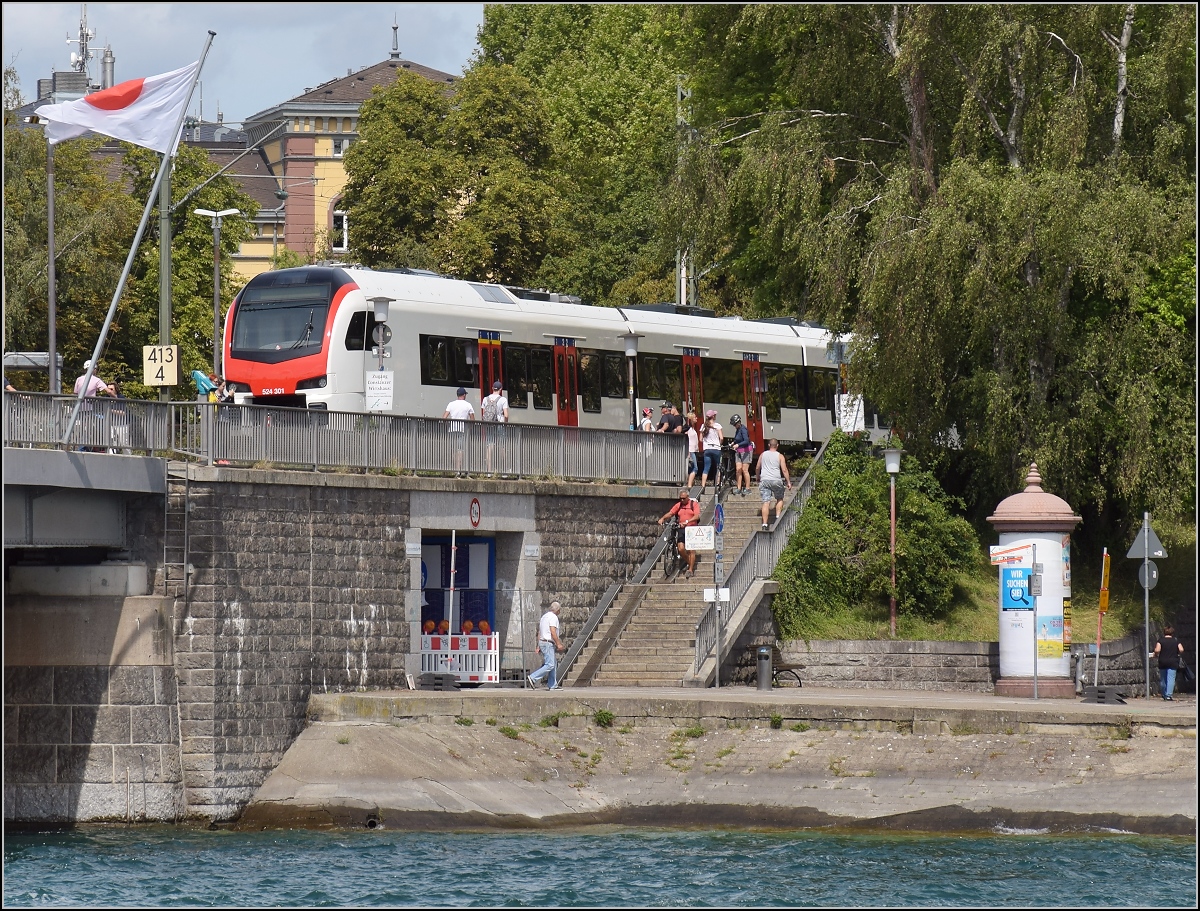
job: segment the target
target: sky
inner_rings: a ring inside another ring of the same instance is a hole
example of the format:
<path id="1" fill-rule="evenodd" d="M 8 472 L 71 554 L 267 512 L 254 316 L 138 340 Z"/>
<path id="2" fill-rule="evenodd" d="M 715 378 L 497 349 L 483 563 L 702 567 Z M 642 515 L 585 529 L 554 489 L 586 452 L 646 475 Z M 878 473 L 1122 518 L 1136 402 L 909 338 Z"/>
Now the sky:
<path id="1" fill-rule="evenodd" d="M 86 5 L 87 25 L 94 34 L 89 72 L 93 83 L 99 83 L 104 46 L 113 47 L 116 83 L 177 69 L 200 58 L 209 30 L 217 32 L 201 75 L 204 120 L 215 121 L 218 105 L 226 123 L 241 123 L 245 118 L 302 94 L 306 89 L 389 58 L 395 21 L 401 58 L 460 76 L 476 48 L 476 34 L 484 13 L 482 3 L 253 3 L 34 3 L 5 1 L 2 6 L 3 65 L 16 68 L 24 101 L 35 98 L 38 79 L 71 68 L 71 51 L 77 51 L 81 8 Z M 201 89 L 197 89 L 188 113 L 199 114 Z"/>

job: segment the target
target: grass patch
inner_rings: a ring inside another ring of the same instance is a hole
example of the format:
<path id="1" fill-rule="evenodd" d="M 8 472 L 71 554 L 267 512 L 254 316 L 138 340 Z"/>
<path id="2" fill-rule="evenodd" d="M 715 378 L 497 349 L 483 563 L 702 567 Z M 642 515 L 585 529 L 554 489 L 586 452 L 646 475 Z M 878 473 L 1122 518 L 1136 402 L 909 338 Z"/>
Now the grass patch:
<path id="1" fill-rule="evenodd" d="M 462 726 L 472 726 L 474 722 L 472 718 L 461 716 L 455 718 L 455 723 Z"/>
<path id="2" fill-rule="evenodd" d="M 627 723 L 618 729 L 618 733 L 626 734 L 630 734 L 634 731 L 634 727 L 631 723 Z"/>
<path id="3" fill-rule="evenodd" d="M 341 745 L 347 745 L 350 741 L 349 735 L 341 735 L 337 737 L 336 742 Z"/>
<path id="4" fill-rule="evenodd" d="M 957 736 L 967 736 L 981 733 L 980 729 L 968 723 L 963 723 L 958 725 L 954 725 L 950 727 L 951 734 Z"/>
<path id="5" fill-rule="evenodd" d="M 706 731 L 701 725 L 698 724 L 691 727 L 677 730 L 673 732 L 672 739 L 680 740 L 688 738 L 695 739 L 701 738 L 705 735 Z"/>
<path id="6" fill-rule="evenodd" d="M 614 714 L 610 711 L 606 709 L 599 709 L 593 715 L 593 721 L 598 727 L 605 728 L 612 728 L 615 718 Z"/>
<path id="7" fill-rule="evenodd" d="M 777 713 L 773 713 L 770 717 L 770 729 L 778 730 L 782 728 L 783 720 L 782 716 Z"/>
<path id="8" fill-rule="evenodd" d="M 1126 717 L 1117 725 L 1112 729 L 1111 738 L 1115 740 L 1128 740 L 1132 738 L 1132 718 Z"/>
<path id="9" fill-rule="evenodd" d="M 720 749 L 718 752 L 716 758 L 721 759 L 734 753 L 735 752 L 735 748 L 731 746 Z"/>
<path id="10" fill-rule="evenodd" d="M 497 726 L 497 719 L 493 718 L 489 718 L 485 720 L 485 724 L 489 726 Z"/>
<path id="11" fill-rule="evenodd" d="M 798 722 L 790 726 L 790 730 L 801 733 L 806 732 L 812 727 L 806 722 Z"/>
<path id="12" fill-rule="evenodd" d="M 539 726 L 544 728 L 553 727 L 558 727 L 559 720 L 563 717 L 571 713 L 563 711 L 548 715 L 543 717 L 538 723 Z"/>
<path id="13" fill-rule="evenodd" d="M 509 726 L 504 726 L 499 728 L 499 732 L 510 739 L 517 740 L 520 736 L 520 732 L 514 728 Z"/>

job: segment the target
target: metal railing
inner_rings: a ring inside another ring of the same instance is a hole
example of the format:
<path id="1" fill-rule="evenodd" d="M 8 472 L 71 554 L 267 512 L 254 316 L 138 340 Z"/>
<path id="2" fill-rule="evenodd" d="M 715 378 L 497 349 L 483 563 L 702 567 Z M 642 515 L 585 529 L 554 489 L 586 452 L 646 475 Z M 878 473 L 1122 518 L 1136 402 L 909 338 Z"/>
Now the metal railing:
<path id="1" fill-rule="evenodd" d="M 719 614 L 717 602 L 710 605 L 698 623 L 696 629 L 694 670 L 698 673 L 703 663 L 716 647 L 718 628 L 718 616 L 722 615 L 721 632 L 735 610 L 756 580 L 770 578 L 812 492 L 814 481 L 814 470 L 823 459 L 828 443 L 828 438 L 821 446 L 800 481 L 785 500 L 782 516 L 772 531 L 764 532 L 759 530 L 752 533 L 726 577 L 726 585 L 729 589 L 729 608 Z"/>
<path id="2" fill-rule="evenodd" d="M 647 484 L 683 482 L 686 470 L 686 440 L 681 436 L 636 432 L 478 422 L 203 402 L 159 402 L 101 397 L 87 399 L 68 440 L 62 441 L 76 399 L 29 392 L 4 395 L 4 444 L 157 455 L 228 465 L 284 467 L 318 471 L 354 469 L 411 473 L 462 474 Z"/>

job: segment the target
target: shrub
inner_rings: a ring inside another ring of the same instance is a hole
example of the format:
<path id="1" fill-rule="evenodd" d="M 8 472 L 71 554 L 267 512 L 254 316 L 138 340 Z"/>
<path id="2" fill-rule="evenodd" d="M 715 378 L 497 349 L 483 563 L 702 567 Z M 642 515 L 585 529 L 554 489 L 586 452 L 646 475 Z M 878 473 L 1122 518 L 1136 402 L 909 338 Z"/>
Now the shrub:
<path id="1" fill-rule="evenodd" d="M 783 638 L 803 638 L 806 615 L 888 604 L 891 588 L 889 480 L 881 457 L 871 455 L 851 437 L 836 431 L 830 440 L 823 463 L 814 470 L 814 489 L 773 576 L 782 586 L 772 605 Z M 898 613 L 927 620 L 944 618 L 952 606 L 956 582 L 976 565 L 982 554 L 973 528 L 955 512 L 962 508 L 914 458 L 908 457 L 896 479 L 897 521 L 896 560 Z"/>
<path id="2" fill-rule="evenodd" d="M 606 709 L 598 709 L 593 716 L 594 723 L 598 726 L 604 728 L 609 728 L 613 725 L 615 716 L 612 712 Z"/>

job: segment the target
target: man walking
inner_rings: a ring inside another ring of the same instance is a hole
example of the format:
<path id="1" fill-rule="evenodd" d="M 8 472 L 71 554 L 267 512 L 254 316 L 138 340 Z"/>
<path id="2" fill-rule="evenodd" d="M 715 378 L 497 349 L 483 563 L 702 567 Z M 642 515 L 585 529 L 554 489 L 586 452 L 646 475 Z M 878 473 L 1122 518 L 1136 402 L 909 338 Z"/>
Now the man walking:
<path id="1" fill-rule="evenodd" d="M 467 390 L 463 387 L 458 387 L 456 399 L 448 404 L 443 415 L 443 419 L 451 419 L 448 429 L 454 450 L 454 469 L 458 477 L 463 477 L 462 466 L 463 454 L 466 442 L 466 431 L 465 420 L 474 421 L 475 417 L 473 406 L 466 400 Z"/>
<path id="2" fill-rule="evenodd" d="M 484 430 L 486 447 L 486 470 L 489 477 L 493 476 L 493 451 L 497 442 L 504 442 L 506 432 L 504 426 L 509 420 L 509 401 L 502 393 L 503 387 L 502 381 L 496 379 L 492 386 L 492 393 L 484 398 L 481 403 L 482 420 L 484 424 L 498 425 Z"/>
<path id="3" fill-rule="evenodd" d="M 768 450 L 759 457 L 757 468 L 762 506 L 762 530 L 768 530 L 769 513 L 772 500 L 775 504 L 775 517 L 777 521 L 782 512 L 785 487 L 790 490 L 791 484 L 786 461 L 778 451 L 778 440 L 773 438 L 768 441 Z"/>
<path id="4" fill-rule="evenodd" d="M 539 620 L 538 629 L 538 646 L 543 658 L 543 665 L 527 677 L 530 688 L 536 688 L 544 680 L 548 679 L 548 689 L 555 690 L 559 688 L 556 675 L 557 664 L 556 659 L 556 651 L 566 651 L 559 637 L 559 613 L 561 609 L 560 601 L 554 600 Z"/>

